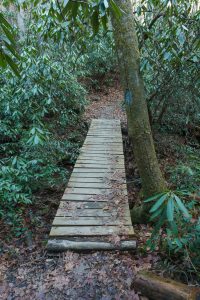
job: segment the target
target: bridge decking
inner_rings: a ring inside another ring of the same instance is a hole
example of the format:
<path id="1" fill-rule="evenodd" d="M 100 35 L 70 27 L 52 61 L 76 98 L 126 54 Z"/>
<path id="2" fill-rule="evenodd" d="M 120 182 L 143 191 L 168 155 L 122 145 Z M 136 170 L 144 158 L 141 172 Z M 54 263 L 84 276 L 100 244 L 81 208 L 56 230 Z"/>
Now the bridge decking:
<path id="1" fill-rule="evenodd" d="M 74 168 L 53 222 L 47 247 L 48 250 L 83 249 L 121 249 L 123 250 L 135 248 L 134 233 L 131 221 L 128 203 L 125 175 L 125 171 L 121 127 L 119 120 L 93 119 L 85 141 L 82 147 Z M 116 237 L 120 236 L 120 240 Z"/>

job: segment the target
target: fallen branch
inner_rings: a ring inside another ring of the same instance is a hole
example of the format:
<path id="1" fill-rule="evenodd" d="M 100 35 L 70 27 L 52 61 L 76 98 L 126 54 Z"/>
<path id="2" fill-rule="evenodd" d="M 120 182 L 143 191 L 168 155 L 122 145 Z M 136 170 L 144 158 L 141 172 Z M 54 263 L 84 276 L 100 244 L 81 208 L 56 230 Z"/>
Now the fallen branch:
<path id="1" fill-rule="evenodd" d="M 88 241 L 76 241 L 64 240 L 60 240 L 52 239 L 54 240 L 49 240 L 47 246 L 47 250 L 52 251 L 59 252 L 67 250 L 77 250 L 75 251 L 84 250 L 120 250 L 124 251 L 128 250 L 132 250 L 136 249 L 136 241 L 130 240 L 132 241 L 122 241 L 121 243 L 117 244 L 112 243 L 108 242 Z"/>

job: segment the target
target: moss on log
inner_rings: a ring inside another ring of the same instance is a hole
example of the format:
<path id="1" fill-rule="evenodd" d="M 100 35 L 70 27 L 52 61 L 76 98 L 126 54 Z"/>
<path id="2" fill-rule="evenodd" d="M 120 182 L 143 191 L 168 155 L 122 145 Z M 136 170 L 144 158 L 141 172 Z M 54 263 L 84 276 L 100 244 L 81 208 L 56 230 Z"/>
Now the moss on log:
<path id="1" fill-rule="evenodd" d="M 176 281 L 158 276 L 154 274 L 151 272 L 146 271 L 142 271 L 137 274 L 135 279 L 133 283 L 133 287 L 135 291 L 140 292 L 151 300 L 200 300 L 200 288 L 192 287 L 186 285 Z"/>

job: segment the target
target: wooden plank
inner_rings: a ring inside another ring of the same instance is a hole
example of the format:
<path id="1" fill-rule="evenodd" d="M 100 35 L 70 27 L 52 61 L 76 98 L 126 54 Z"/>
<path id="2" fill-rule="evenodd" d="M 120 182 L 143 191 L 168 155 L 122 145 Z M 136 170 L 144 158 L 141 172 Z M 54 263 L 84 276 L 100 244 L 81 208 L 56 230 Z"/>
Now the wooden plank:
<path id="1" fill-rule="evenodd" d="M 124 161 L 120 161 L 110 160 L 112 159 L 108 160 L 97 160 L 99 159 L 93 160 L 83 159 L 79 160 L 79 159 L 75 162 L 78 164 L 96 165 L 100 165 L 104 167 L 105 166 L 109 166 L 109 167 L 114 165 L 119 166 L 124 168 Z"/>
<path id="2" fill-rule="evenodd" d="M 84 150 L 90 151 L 91 150 L 99 152 L 97 151 L 101 150 L 102 152 L 102 150 L 107 151 L 120 151 L 122 155 L 123 153 L 123 146 L 121 145 L 113 145 L 115 146 L 110 145 L 94 144 L 84 144 L 81 149 Z"/>
<path id="3" fill-rule="evenodd" d="M 95 140 L 104 140 L 105 138 L 105 141 L 111 140 L 115 140 L 119 142 L 122 142 L 122 137 L 119 135 L 118 137 L 112 136 L 113 135 L 103 137 L 99 136 L 91 136 L 88 135 L 87 134 L 86 139 Z"/>
<path id="4" fill-rule="evenodd" d="M 110 189 L 101 189 L 95 188 L 97 189 L 93 188 L 73 188 L 67 187 L 64 192 L 65 193 L 75 194 L 79 194 L 96 195 L 102 195 L 109 194 L 111 192 Z"/>
<path id="5" fill-rule="evenodd" d="M 87 134 L 87 137 L 94 138 L 109 138 L 111 137 L 115 139 L 121 139 L 121 135 L 117 134 L 119 135 L 115 134 L 115 135 L 110 133 L 104 134 L 106 133 L 90 132 Z"/>
<path id="6" fill-rule="evenodd" d="M 82 147 L 80 154 L 85 153 L 83 154 L 91 157 L 91 154 L 94 154 L 101 153 L 103 157 L 103 153 L 105 158 L 106 154 L 107 155 L 109 160 L 111 159 L 109 158 L 115 157 L 119 155 L 123 156 L 123 148 L 119 147 L 114 148 L 110 147 L 100 147 L 91 145 L 87 145 Z M 121 158 L 123 158 L 122 156 Z"/>
<path id="7" fill-rule="evenodd" d="M 103 149 L 105 148 L 114 149 L 118 148 L 123 149 L 123 144 L 121 143 L 113 143 L 115 144 L 111 143 L 112 144 L 106 143 L 96 143 L 90 142 L 92 143 L 85 142 L 82 147 L 90 148 L 92 147 L 99 148 L 97 149 L 103 148 Z"/>
<path id="8" fill-rule="evenodd" d="M 53 226 L 51 230 L 50 235 L 51 237 L 56 236 L 87 236 L 106 235 L 134 235 L 134 232 L 132 226 L 125 226 L 121 227 L 117 226 L 84 226 L 80 227 L 76 226 L 67 226 L 69 227 L 61 226 Z"/>
<path id="9" fill-rule="evenodd" d="M 102 123 L 100 124 L 91 124 L 90 129 L 94 129 L 92 128 L 96 129 L 100 128 L 104 129 L 105 128 L 113 129 L 118 128 L 116 129 L 121 130 L 121 128 L 120 124 L 113 124 L 115 123 L 111 124 Z"/>
<path id="10" fill-rule="evenodd" d="M 85 153 L 81 153 L 78 158 L 81 159 L 83 158 L 86 159 L 84 158 L 91 159 L 89 158 L 94 159 L 103 159 L 101 160 L 108 159 L 113 159 L 122 158 L 120 159 L 124 160 L 123 154 L 112 154 L 104 153 L 98 154 L 94 153 L 92 154 L 88 154 L 86 151 Z"/>
<path id="11" fill-rule="evenodd" d="M 75 171 L 77 172 L 73 172 L 72 176 L 75 177 L 75 176 L 79 178 L 83 177 L 84 178 L 109 178 L 107 179 L 111 178 L 112 175 L 113 177 L 114 171 L 105 172 L 99 171 L 101 172 L 91 172 L 93 171 L 86 173 L 88 172 L 79 172 Z M 125 178 L 125 173 L 121 176 L 124 178 Z"/>
<path id="12" fill-rule="evenodd" d="M 110 181 L 110 185 L 109 183 L 96 183 L 92 182 L 94 183 L 88 182 L 74 182 L 70 181 L 68 184 L 68 187 L 76 188 L 80 187 L 81 188 L 92 188 L 109 189 L 107 188 L 112 189 L 112 185 Z M 127 188 L 125 184 L 120 184 L 119 183 L 118 188 L 123 189 Z"/>
<path id="13" fill-rule="evenodd" d="M 90 225 L 97 226 L 102 225 L 100 226 L 107 225 L 115 226 L 124 225 L 132 225 L 129 217 L 120 221 L 119 219 L 113 220 L 109 217 L 80 217 L 77 219 L 73 219 L 69 217 L 55 217 L 53 223 L 54 226 L 79 226 Z"/>
<path id="14" fill-rule="evenodd" d="M 104 137 L 94 137 L 96 138 L 90 137 L 86 137 L 84 145 L 85 144 L 88 142 L 92 142 L 93 144 L 97 143 L 101 143 L 103 142 L 111 144 L 112 143 L 117 143 L 122 144 L 121 138 Z"/>
<path id="15" fill-rule="evenodd" d="M 110 160 L 117 161 L 121 162 L 120 161 L 124 162 L 124 159 L 122 155 L 121 156 L 119 155 L 114 156 L 110 155 L 98 155 L 100 156 L 94 155 L 90 156 L 86 154 L 85 155 L 81 154 L 83 155 L 79 155 L 78 160 L 88 160 L 92 159 L 90 160 L 103 161 L 108 161 Z"/>
<path id="16" fill-rule="evenodd" d="M 110 119 L 102 118 L 100 119 L 92 119 L 92 123 L 91 121 L 92 125 L 94 123 L 95 124 L 99 124 L 100 122 L 100 124 L 105 122 L 107 124 L 112 123 L 116 124 L 114 123 L 120 124 L 120 120 L 118 119 Z"/>
<path id="17" fill-rule="evenodd" d="M 75 188 L 67 187 L 64 192 L 65 193 L 76 194 L 97 195 L 107 195 L 111 194 L 112 190 L 111 188 Z M 122 191 L 126 196 L 127 192 L 124 188 L 120 189 L 120 188 L 117 190 L 122 190 Z"/>
<path id="18" fill-rule="evenodd" d="M 121 160 L 119 159 L 109 158 L 111 159 L 98 160 L 98 158 L 94 159 L 96 158 L 87 159 L 89 158 L 84 158 L 80 159 L 78 158 L 76 162 L 76 164 L 91 164 L 96 165 L 94 164 L 103 165 L 111 165 L 111 166 L 115 165 L 115 164 L 119 166 L 123 166 L 124 168 L 124 161 L 122 158 Z"/>
<path id="19" fill-rule="evenodd" d="M 119 157 L 121 156 L 113 156 L 105 157 L 107 156 L 103 157 L 91 157 L 86 155 L 84 156 L 78 157 L 77 162 L 79 161 L 80 162 L 85 161 L 93 163 L 98 162 L 102 162 L 109 163 L 110 161 L 113 162 L 120 163 L 124 164 L 124 160 L 123 156 Z"/>
<path id="20" fill-rule="evenodd" d="M 108 135 L 108 133 L 111 137 L 115 137 L 117 136 L 121 138 L 122 136 L 121 129 L 120 131 L 118 130 L 112 131 L 114 130 L 110 130 L 106 129 L 108 130 L 96 129 L 92 129 L 88 131 L 87 136 L 93 134 Z"/>
<path id="21" fill-rule="evenodd" d="M 101 126 L 116 126 L 120 127 L 120 123 L 116 122 L 106 122 L 100 121 L 102 122 L 91 122 L 90 127 L 90 129 L 93 125 L 94 127 Z"/>
<path id="22" fill-rule="evenodd" d="M 66 217 L 66 216 L 75 218 L 84 217 L 108 217 L 113 218 L 111 217 L 117 218 L 117 211 L 105 211 L 101 209 L 79 209 L 72 211 L 74 210 L 65 210 L 62 208 L 61 210 L 60 207 L 57 211 L 56 216 L 62 216 Z"/>
<path id="23" fill-rule="evenodd" d="M 119 155 L 121 154 L 122 156 L 123 152 L 124 151 L 119 150 L 115 149 L 117 150 L 87 150 L 84 149 L 80 150 L 81 155 L 82 154 L 85 154 L 86 153 L 90 155 L 90 154 L 94 154 L 98 155 L 99 154 L 115 155 Z"/>
<path id="24" fill-rule="evenodd" d="M 112 123 L 119 123 L 120 125 L 120 120 L 116 118 L 117 119 L 112 119 L 103 118 L 99 119 L 92 119 L 91 123 L 99 123 L 103 122 Z"/>
<path id="25" fill-rule="evenodd" d="M 115 182 L 121 184 L 126 184 L 126 180 L 121 179 L 119 180 L 111 180 L 111 181 L 107 178 L 88 178 L 75 176 L 72 174 L 71 178 L 70 176 L 69 184 L 72 183 L 105 183 L 112 182 L 110 183 Z"/>
<path id="26" fill-rule="evenodd" d="M 91 142 L 92 143 L 88 142 L 87 142 L 81 147 L 86 148 L 88 149 L 86 150 L 90 150 L 93 147 L 97 149 L 98 150 L 111 150 L 109 151 L 115 150 L 113 151 L 120 150 L 123 154 L 123 145 L 118 143 L 106 143 L 99 141 L 101 142 L 95 142 L 97 143 Z"/>
<path id="27" fill-rule="evenodd" d="M 110 127 L 119 127 L 120 129 L 120 124 L 114 123 L 110 123 L 104 122 L 98 123 L 92 122 L 90 126 L 90 128 L 105 127 L 103 126 Z"/>
<path id="28" fill-rule="evenodd" d="M 115 150 L 119 148 L 123 149 L 123 144 L 116 141 L 115 142 L 113 141 L 96 141 L 92 140 L 88 141 L 87 139 L 83 145 L 83 147 L 97 146 L 101 146 L 105 148 L 109 148 L 111 151 L 111 149 Z"/>
<path id="29" fill-rule="evenodd" d="M 76 201 L 83 202 L 87 201 L 96 202 L 100 201 L 101 202 L 106 202 L 109 200 L 105 197 L 101 196 L 99 197 L 95 195 L 91 195 L 77 194 L 63 194 L 62 199 L 64 201 Z"/>
<path id="30" fill-rule="evenodd" d="M 86 177 L 86 178 L 83 176 L 78 176 L 80 175 L 76 173 L 72 173 L 72 174 L 68 182 L 70 183 L 73 182 L 78 182 L 93 183 L 105 183 L 109 181 L 108 178 L 98 177 L 100 176 L 94 177 Z"/>
<path id="31" fill-rule="evenodd" d="M 119 130 L 121 131 L 117 130 L 114 132 L 113 133 L 113 129 L 105 129 L 101 130 L 103 129 L 101 128 L 97 129 L 91 129 L 89 130 L 87 135 L 92 134 L 90 133 L 95 133 L 99 134 L 97 133 L 102 134 L 106 134 L 104 135 L 110 134 L 111 136 L 115 134 L 121 136 L 122 136 L 121 130 Z"/>
<path id="32" fill-rule="evenodd" d="M 109 204 L 102 201 L 83 201 L 85 202 L 79 201 L 61 201 L 59 207 L 59 209 L 69 210 L 86 209 L 107 209 Z"/>
<path id="33" fill-rule="evenodd" d="M 113 162 L 113 163 L 108 164 L 96 163 L 92 164 L 91 162 L 91 164 L 87 163 L 79 163 L 77 162 L 76 164 L 76 168 L 92 168 L 96 169 L 100 168 L 100 169 L 104 168 L 111 169 L 120 169 L 124 170 L 124 166 Z"/>
<path id="34" fill-rule="evenodd" d="M 105 150 L 103 149 L 114 150 L 121 150 L 122 152 L 123 148 L 123 145 L 119 143 L 113 143 L 109 144 L 111 143 L 98 142 L 94 143 L 95 142 L 85 142 L 82 147 L 85 148 L 87 148 L 87 150 L 91 148 L 91 147 L 95 147 L 96 148 L 99 150 L 100 149 Z"/>
<path id="35" fill-rule="evenodd" d="M 94 183 L 88 182 L 90 183 L 86 182 L 71 182 L 71 180 L 68 184 L 68 187 L 74 187 L 89 188 L 101 188 L 105 189 L 107 188 L 111 188 L 111 185 L 104 183 L 96 183 L 92 182 Z"/>
<path id="36" fill-rule="evenodd" d="M 116 126 L 120 127 L 120 123 L 118 122 L 112 122 L 104 121 L 98 122 L 94 121 L 96 122 L 91 122 L 90 128 L 92 126 L 96 126 L 94 127 L 99 126 Z"/>
<path id="37" fill-rule="evenodd" d="M 123 157 L 111 157 L 107 158 L 105 157 L 98 159 L 100 158 L 87 157 L 83 158 L 79 157 L 78 158 L 76 162 L 80 162 L 81 163 L 83 162 L 94 163 L 92 164 L 96 163 L 100 163 L 98 162 L 106 164 L 111 163 L 116 163 L 124 165 L 124 161 Z"/>
<path id="38" fill-rule="evenodd" d="M 73 173 L 103 173 L 104 175 L 105 177 L 105 175 L 110 173 L 113 174 L 118 170 L 120 170 L 121 174 L 125 175 L 125 170 L 123 169 L 105 168 L 91 168 L 89 167 L 85 168 L 83 167 L 81 168 L 82 167 L 78 168 L 80 167 L 76 168 L 75 166 Z M 101 177 L 101 175 L 98 176 Z"/>

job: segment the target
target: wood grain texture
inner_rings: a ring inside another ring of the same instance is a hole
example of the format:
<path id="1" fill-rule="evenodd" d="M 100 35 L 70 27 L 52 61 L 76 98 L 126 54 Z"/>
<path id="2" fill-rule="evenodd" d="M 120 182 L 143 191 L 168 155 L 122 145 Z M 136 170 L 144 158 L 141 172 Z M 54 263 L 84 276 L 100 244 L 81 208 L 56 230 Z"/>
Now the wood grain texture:
<path id="1" fill-rule="evenodd" d="M 117 226 L 80 226 L 82 227 L 76 226 L 68 226 L 66 231 L 66 226 L 52 226 L 52 228 L 50 234 L 51 237 L 60 236 L 96 236 L 101 235 L 99 236 L 108 235 L 134 235 L 133 227 L 131 226 L 125 226 L 121 227 Z"/>
<path id="2" fill-rule="evenodd" d="M 105 198 L 107 197 L 100 196 L 99 198 L 99 195 L 89 195 L 77 194 L 73 194 L 67 193 L 69 194 L 63 194 L 62 199 L 62 200 L 67 201 L 71 201 L 75 202 L 77 201 L 81 202 L 90 201 L 94 202 L 101 201 L 107 202 L 109 200 Z"/>
<path id="3" fill-rule="evenodd" d="M 86 216 L 88 217 L 81 217 L 73 219 L 74 218 L 68 217 L 55 217 L 53 223 L 54 226 L 85 226 L 89 225 L 96 226 L 108 226 L 106 225 L 113 226 L 120 226 L 127 225 L 131 226 L 132 225 L 129 219 L 125 218 L 120 222 L 119 220 L 112 220 L 111 218 L 107 217 L 90 217 Z"/>

